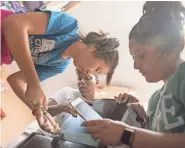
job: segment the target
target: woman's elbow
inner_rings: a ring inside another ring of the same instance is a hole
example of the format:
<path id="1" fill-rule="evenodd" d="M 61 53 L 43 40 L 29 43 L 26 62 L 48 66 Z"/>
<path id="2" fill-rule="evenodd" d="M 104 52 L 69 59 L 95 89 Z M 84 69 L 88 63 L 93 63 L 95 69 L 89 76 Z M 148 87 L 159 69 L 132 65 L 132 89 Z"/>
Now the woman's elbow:
<path id="1" fill-rule="evenodd" d="M 16 82 L 21 81 L 25 83 L 25 80 L 23 76 L 20 71 L 15 73 L 14 73 L 9 76 L 8 76 L 7 80 L 10 85 L 14 83 L 18 83 Z"/>

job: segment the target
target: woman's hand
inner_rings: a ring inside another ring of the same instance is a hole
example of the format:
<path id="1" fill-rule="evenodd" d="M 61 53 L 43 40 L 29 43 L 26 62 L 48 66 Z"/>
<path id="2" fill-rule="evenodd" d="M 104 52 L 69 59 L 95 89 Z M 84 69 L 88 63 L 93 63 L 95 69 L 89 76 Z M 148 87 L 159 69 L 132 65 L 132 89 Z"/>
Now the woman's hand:
<path id="1" fill-rule="evenodd" d="M 125 93 L 120 93 L 119 95 L 114 97 L 115 98 L 117 103 L 122 104 L 120 103 L 124 103 L 128 101 L 128 103 L 132 103 L 139 102 L 139 100 L 135 97 L 129 94 Z"/>
<path id="2" fill-rule="evenodd" d="M 53 125 L 52 125 L 46 117 L 45 115 L 39 117 L 37 116 L 36 118 L 41 129 L 47 132 L 55 134 L 59 132 L 60 130 L 59 126 L 56 122 L 54 127 Z"/>
<path id="3" fill-rule="evenodd" d="M 121 143 L 121 141 L 120 140 L 125 127 L 129 128 L 129 125 L 123 123 L 118 121 L 114 121 L 109 119 L 101 119 L 103 120 L 98 120 L 86 121 L 81 125 L 87 127 L 87 129 L 91 134 L 92 138 L 95 140 L 99 139 L 100 141 L 100 143 L 102 143 L 106 145 L 120 145 Z"/>
<path id="4" fill-rule="evenodd" d="M 32 110 L 33 112 L 34 110 L 35 114 L 34 112 L 35 116 L 42 116 L 41 106 L 42 107 L 44 107 L 47 111 L 46 98 L 44 92 L 42 90 L 41 86 L 37 87 L 39 86 L 29 86 L 28 84 L 27 89 L 25 95 L 26 102 L 27 102 Z"/>
<path id="5" fill-rule="evenodd" d="M 135 102 L 137 103 L 131 103 L 127 104 L 127 106 L 133 108 L 137 114 L 138 117 L 143 118 L 141 119 L 137 118 L 136 120 L 137 120 L 141 123 L 142 127 L 145 127 L 146 125 L 147 119 L 147 115 L 142 104 L 139 102 Z"/>
<path id="6" fill-rule="evenodd" d="M 121 93 L 117 96 L 115 96 L 116 102 L 120 103 L 118 104 L 125 103 L 128 101 L 127 106 L 133 108 L 137 114 L 138 117 L 140 117 L 136 119 L 143 118 L 144 121 L 141 122 L 143 122 L 142 125 L 143 126 L 147 124 L 145 123 L 147 120 L 147 115 L 142 104 L 139 102 L 137 98 L 129 94 L 125 93 L 123 94 Z"/>

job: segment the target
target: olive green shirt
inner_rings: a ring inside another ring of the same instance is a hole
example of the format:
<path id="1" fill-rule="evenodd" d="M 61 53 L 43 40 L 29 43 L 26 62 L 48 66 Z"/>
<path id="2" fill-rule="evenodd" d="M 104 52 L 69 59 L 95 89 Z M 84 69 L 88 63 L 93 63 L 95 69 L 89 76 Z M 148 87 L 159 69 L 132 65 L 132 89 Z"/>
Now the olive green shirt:
<path id="1" fill-rule="evenodd" d="M 154 93 L 149 101 L 148 111 L 147 113 L 149 117 L 149 129 L 153 131 L 165 133 L 178 133 L 185 132 L 185 62 L 181 64 L 180 65 L 177 70 L 169 79 L 163 86 L 163 87 Z"/>

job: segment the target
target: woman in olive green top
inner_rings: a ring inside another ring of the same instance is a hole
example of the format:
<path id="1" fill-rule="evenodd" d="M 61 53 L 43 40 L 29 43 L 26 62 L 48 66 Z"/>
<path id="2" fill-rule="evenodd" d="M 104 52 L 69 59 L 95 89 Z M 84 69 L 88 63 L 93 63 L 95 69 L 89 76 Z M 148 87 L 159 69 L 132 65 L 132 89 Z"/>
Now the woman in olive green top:
<path id="1" fill-rule="evenodd" d="M 129 126 L 119 121 L 104 120 L 86 121 L 84 124 L 88 129 L 94 139 L 99 139 L 103 144 L 116 145 L 126 144 L 134 148 L 185 148 L 185 73 L 185 63 L 181 58 L 181 53 L 184 48 L 184 33 L 185 9 L 179 1 L 147 1 L 143 8 L 143 15 L 138 22 L 132 29 L 129 35 L 129 45 L 130 53 L 134 61 L 134 68 L 138 70 L 145 78 L 147 82 L 152 83 L 163 81 L 164 83 L 163 87 L 154 93 L 149 101 L 148 112 L 146 114 L 143 108 L 136 106 L 140 103 L 135 103 L 136 109 L 145 120 L 149 119 L 145 127 L 148 130 Z M 125 98 L 118 97 L 118 99 L 123 99 Z"/>

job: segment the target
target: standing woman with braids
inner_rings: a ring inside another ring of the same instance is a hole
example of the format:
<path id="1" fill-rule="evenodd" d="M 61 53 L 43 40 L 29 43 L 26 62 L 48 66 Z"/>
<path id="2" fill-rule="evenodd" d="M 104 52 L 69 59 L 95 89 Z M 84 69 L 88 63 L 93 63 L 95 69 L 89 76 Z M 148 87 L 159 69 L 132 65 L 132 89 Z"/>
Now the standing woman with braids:
<path id="1" fill-rule="evenodd" d="M 143 118 L 145 122 L 144 129 L 133 127 L 121 122 L 109 120 L 102 120 L 88 121 L 84 123 L 84 126 L 88 127 L 89 132 L 91 132 L 94 139 L 99 139 L 102 143 L 110 145 L 119 145 L 126 144 L 133 148 L 185 148 L 185 74 L 185 62 L 182 60 L 181 55 L 185 45 L 184 39 L 185 39 L 184 31 L 185 15 L 185 7 L 178 1 L 147 1 L 143 8 L 143 15 L 137 24 L 132 29 L 129 35 L 129 43 L 130 53 L 134 60 L 134 68 L 138 70 L 145 78 L 148 83 L 155 83 L 160 81 L 164 81 L 164 85 L 152 95 L 149 101 L 148 112 L 146 113 L 136 98 L 129 96 L 134 102 L 131 106 L 135 109 L 139 116 Z M 119 103 L 128 98 L 128 94 L 118 95 Z"/>
<path id="2" fill-rule="evenodd" d="M 63 12 L 57 12 L 41 10 L 20 14 L 10 14 L 3 10 L 1 10 L 2 18 L 2 32 L 1 36 L 2 40 L 2 45 L 1 64 L 10 64 L 13 59 L 16 61 L 21 71 L 11 75 L 8 79 L 9 83 L 17 96 L 28 105 L 35 114 L 39 122 L 43 121 L 41 109 L 43 105 L 47 110 L 45 95 L 41 87 L 40 82 L 59 73 L 64 72 L 72 58 L 73 59 L 74 65 L 81 71 L 85 73 L 103 74 L 107 74 L 107 84 L 110 84 L 111 79 L 119 60 L 118 50 L 119 42 L 116 38 L 111 38 L 107 37 L 103 34 L 100 34 L 93 32 L 88 33 L 86 37 L 82 38 L 78 35 L 78 24 L 77 20 L 68 14 Z"/>

